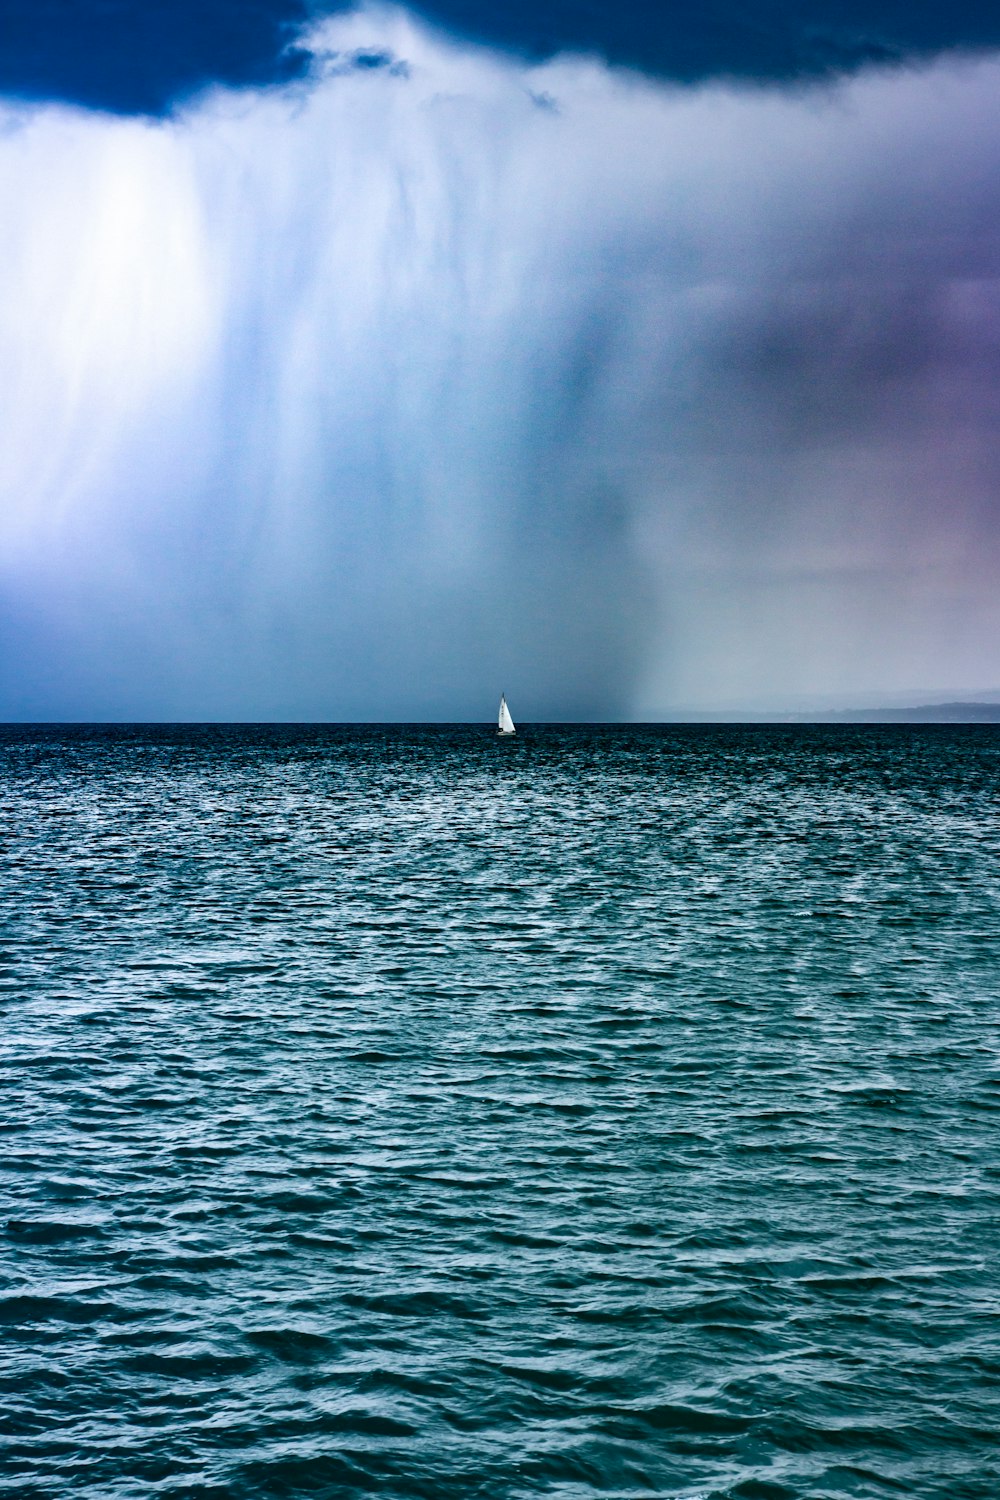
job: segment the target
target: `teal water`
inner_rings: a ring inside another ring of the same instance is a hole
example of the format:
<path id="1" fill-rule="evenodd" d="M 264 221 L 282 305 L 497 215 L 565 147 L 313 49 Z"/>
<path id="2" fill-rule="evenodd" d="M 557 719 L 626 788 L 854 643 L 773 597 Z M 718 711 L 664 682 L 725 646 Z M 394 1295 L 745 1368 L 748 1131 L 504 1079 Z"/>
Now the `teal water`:
<path id="1" fill-rule="evenodd" d="M 474 727 L 44 728 L 0 728 L 0 1275 L 0 1494 L 28 1497 L 410 1497 L 815 1500 L 847 1495 L 992 1500 L 1000 1493 L 1000 1057 L 1000 730 L 988 727 L 527 727 L 511 742 Z"/>

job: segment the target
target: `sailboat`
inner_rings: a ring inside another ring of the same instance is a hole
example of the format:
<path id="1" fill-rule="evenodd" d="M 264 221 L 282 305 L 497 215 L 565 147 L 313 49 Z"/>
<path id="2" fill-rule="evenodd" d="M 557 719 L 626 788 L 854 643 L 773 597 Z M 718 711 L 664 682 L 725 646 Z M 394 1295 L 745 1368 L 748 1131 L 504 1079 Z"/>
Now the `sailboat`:
<path id="1" fill-rule="evenodd" d="M 498 720 L 498 733 L 501 735 L 515 735 L 515 726 L 506 703 L 505 697 L 502 693 L 500 702 Z"/>

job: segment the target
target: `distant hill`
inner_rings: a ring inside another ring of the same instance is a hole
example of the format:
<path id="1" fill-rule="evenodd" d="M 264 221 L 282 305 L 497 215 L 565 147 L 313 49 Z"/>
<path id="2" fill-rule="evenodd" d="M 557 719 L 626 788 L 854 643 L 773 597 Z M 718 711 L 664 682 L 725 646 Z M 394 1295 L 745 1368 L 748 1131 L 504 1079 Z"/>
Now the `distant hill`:
<path id="1" fill-rule="evenodd" d="M 813 709 L 808 711 L 762 712 L 731 710 L 676 710 L 664 715 L 660 722 L 703 723 L 826 724 L 868 723 L 963 724 L 1000 724 L 1000 696 L 994 701 L 954 701 L 903 706 L 898 705 L 841 709 Z"/>
<path id="2" fill-rule="evenodd" d="M 866 723 L 1000 723 L 1000 702 L 948 702 L 907 707 L 889 707 L 853 709 L 789 716 L 790 722 Z"/>

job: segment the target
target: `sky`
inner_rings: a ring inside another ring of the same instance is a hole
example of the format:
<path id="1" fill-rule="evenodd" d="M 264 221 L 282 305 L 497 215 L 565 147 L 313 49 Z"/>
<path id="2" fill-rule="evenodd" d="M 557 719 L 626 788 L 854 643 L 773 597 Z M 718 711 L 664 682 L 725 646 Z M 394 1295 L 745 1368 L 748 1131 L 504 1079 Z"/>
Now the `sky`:
<path id="1" fill-rule="evenodd" d="M 294 0 L 0 0 L 0 720 L 489 720 L 503 688 L 517 719 L 635 719 L 724 710 L 762 712 L 979 695 L 1000 688 L 1000 11 L 977 4 L 811 4 L 465 3 L 343 8 Z"/>

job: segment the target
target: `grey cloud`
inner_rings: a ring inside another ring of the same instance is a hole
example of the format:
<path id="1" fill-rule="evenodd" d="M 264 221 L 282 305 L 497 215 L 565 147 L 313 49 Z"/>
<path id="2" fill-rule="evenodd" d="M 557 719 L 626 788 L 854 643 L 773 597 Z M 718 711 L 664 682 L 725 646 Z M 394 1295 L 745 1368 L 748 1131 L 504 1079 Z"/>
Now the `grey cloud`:
<path id="1" fill-rule="evenodd" d="M 990 682 L 999 611 L 994 439 L 1000 319 L 993 220 L 1000 140 L 996 66 L 868 76 L 846 87 L 779 98 L 717 89 L 680 93 L 572 62 L 531 69 L 447 45 L 391 12 L 342 20 L 315 39 L 316 79 L 287 94 L 219 95 L 162 127 L 43 110 L 0 142 L 1 193 L 23 206 L 0 230 L 0 271 L 8 296 L 0 379 L 16 423 L 2 460 L 0 712 L 12 717 L 484 717 L 501 685 L 522 717 L 644 715 L 677 706 Z M 323 60 L 406 57 L 407 79 L 381 65 L 323 79 Z M 539 93 L 559 99 L 559 113 L 533 105 Z"/>

